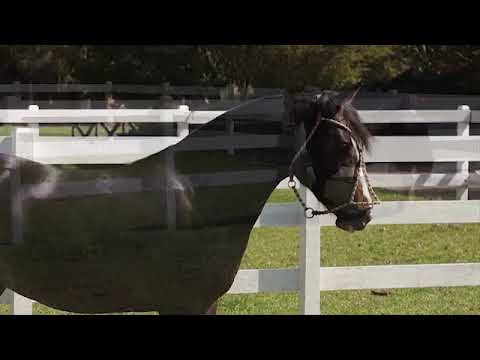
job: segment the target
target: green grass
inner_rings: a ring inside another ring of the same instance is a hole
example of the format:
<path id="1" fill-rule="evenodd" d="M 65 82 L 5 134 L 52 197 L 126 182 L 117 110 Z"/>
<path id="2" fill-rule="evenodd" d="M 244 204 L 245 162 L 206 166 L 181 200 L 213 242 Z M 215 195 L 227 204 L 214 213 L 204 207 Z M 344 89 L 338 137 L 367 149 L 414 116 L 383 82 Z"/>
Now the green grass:
<path id="1" fill-rule="evenodd" d="M 364 232 L 349 234 L 332 227 L 322 229 L 322 244 L 321 261 L 323 266 L 349 266 L 395 264 L 475 262 L 480 262 L 480 224 L 457 225 L 453 224 L 430 224 L 426 225 L 371 225 Z M 336 314 L 347 315 L 372 314 L 480 314 L 480 287 L 460 287 L 458 288 L 402 289 L 391 290 L 388 296 L 373 295 L 370 290 L 354 291 L 330 291 L 322 292 L 321 301 L 322 314 Z M 297 265 L 298 257 L 297 251 L 299 239 L 298 229 L 278 228 L 258 228 L 253 230 L 247 251 L 242 264 L 243 268 L 293 267 Z M 220 300 L 219 314 L 270 314 L 274 315 L 289 314 L 298 314 L 298 293 L 271 294 L 226 295 Z M 429 193 L 409 195 L 377 188 L 376 192 L 383 201 L 416 200 L 435 200 L 439 194 Z M 269 200 L 275 202 L 295 201 L 295 196 L 288 190 L 276 190 Z"/>
<path id="2" fill-rule="evenodd" d="M 425 225 L 371 225 L 363 232 L 350 234 L 333 227 L 322 228 L 322 236 L 321 261 L 323 266 L 348 266 L 394 264 L 480 262 L 480 224 L 429 224 Z M 321 307 L 323 314 L 480 314 L 480 287 L 460 287 L 462 288 L 397 289 L 390 291 L 389 296 L 377 296 L 368 291 L 332 291 L 322 292 Z M 252 232 L 249 244 L 241 266 L 243 269 L 252 268 L 277 268 L 294 267 L 298 265 L 299 230 L 295 228 L 274 227 L 276 228 L 255 228 Z M 298 293 L 269 294 L 226 295 L 219 302 L 218 314 L 298 314 Z M 383 201 L 402 200 L 420 200 L 435 199 L 437 194 L 408 194 L 379 189 L 377 193 Z M 269 199 L 270 202 L 284 202 L 295 201 L 295 197 L 290 190 L 276 190 Z M 38 304 L 34 304 L 34 314 L 51 315 L 69 314 Z M 8 308 L 3 304 L 0 308 L 0 314 L 7 314 Z"/>
<path id="3" fill-rule="evenodd" d="M 72 127 L 68 125 L 64 126 L 40 126 L 40 136 L 71 136 Z M 11 130 L 13 126 L 8 125 L 0 126 L 0 136 L 8 136 L 11 134 Z M 98 136 L 107 136 L 107 132 L 99 126 L 98 129 Z M 86 131 L 88 127 L 84 125 L 82 127 L 83 131 Z M 76 136 L 80 136 L 77 130 L 76 132 Z"/>

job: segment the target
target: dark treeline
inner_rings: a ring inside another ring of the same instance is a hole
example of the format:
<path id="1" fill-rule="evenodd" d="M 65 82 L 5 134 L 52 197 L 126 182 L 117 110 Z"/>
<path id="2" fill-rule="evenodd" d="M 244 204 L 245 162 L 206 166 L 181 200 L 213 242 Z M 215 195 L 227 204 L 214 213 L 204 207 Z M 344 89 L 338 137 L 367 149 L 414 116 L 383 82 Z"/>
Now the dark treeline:
<path id="1" fill-rule="evenodd" d="M 480 93 L 480 46 L 384 45 L 280 45 L 190 46 L 55 46 L 51 45 L 33 46 L 5 46 L 0 46 L 0 84 L 18 81 L 26 83 L 104 83 L 108 81 L 127 84 L 157 84 L 167 82 L 173 85 L 197 85 L 220 86 L 235 84 L 241 88 L 254 87 L 275 88 L 313 86 L 342 90 L 361 86 L 367 89 L 396 89 L 402 92 L 454 93 L 471 94 Z"/>

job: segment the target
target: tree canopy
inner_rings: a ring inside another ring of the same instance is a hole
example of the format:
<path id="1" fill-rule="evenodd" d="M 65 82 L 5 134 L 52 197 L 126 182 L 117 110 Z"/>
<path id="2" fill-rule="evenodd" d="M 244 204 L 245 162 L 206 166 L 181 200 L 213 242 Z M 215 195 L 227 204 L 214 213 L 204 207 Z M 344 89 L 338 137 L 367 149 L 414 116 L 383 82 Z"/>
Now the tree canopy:
<path id="1" fill-rule="evenodd" d="M 117 83 L 156 84 L 166 82 L 176 85 L 223 85 L 233 83 L 244 89 L 249 86 L 274 88 L 293 87 L 308 85 L 340 90 L 361 86 L 372 89 L 381 88 L 393 88 L 407 92 L 468 93 L 480 92 L 480 86 L 476 80 L 480 77 L 480 46 L 466 45 L 460 46 L 420 45 L 220 45 L 116 46 L 64 45 L 4 46 L 0 47 L 0 83 L 19 81 L 25 83 L 103 83 L 109 81 Z"/>

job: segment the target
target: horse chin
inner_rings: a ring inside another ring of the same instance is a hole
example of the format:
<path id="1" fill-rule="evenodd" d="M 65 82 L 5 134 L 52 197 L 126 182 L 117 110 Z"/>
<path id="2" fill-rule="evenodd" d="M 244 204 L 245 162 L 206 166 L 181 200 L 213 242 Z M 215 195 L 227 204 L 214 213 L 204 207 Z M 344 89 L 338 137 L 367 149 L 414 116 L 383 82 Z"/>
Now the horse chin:
<path id="1" fill-rule="evenodd" d="M 339 219 L 337 219 L 336 224 L 337 227 L 345 231 L 352 233 L 354 232 L 363 230 L 366 226 L 367 225 L 362 222 L 346 222 Z"/>
<path id="2" fill-rule="evenodd" d="M 360 218 L 342 218 L 337 216 L 336 225 L 339 228 L 345 231 L 353 233 L 353 232 L 360 231 L 364 230 L 368 224 L 371 220 L 371 217 L 369 213 L 365 214 L 367 215 Z"/>

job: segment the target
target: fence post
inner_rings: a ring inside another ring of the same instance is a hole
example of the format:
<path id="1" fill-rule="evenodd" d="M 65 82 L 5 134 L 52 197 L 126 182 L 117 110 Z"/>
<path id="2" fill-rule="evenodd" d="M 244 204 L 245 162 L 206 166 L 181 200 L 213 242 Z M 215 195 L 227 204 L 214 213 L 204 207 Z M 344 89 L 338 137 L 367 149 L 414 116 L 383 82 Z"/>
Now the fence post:
<path id="1" fill-rule="evenodd" d="M 37 131 L 32 133 L 34 136 L 38 136 L 39 134 L 39 123 L 29 123 L 28 126 L 29 128 L 33 128 L 37 129 Z M 29 105 L 28 110 L 34 112 L 39 110 L 39 106 L 37 105 L 32 105 Z M 32 156 L 33 156 L 33 152 L 32 151 Z M 32 145 L 33 147 L 33 143 L 32 141 Z M 33 161 L 33 157 L 32 158 Z"/>
<path id="2" fill-rule="evenodd" d="M 29 124 L 29 127 L 13 127 L 11 132 L 12 146 L 12 155 L 15 155 L 14 159 L 15 163 L 19 158 L 34 160 L 34 146 L 35 138 L 39 136 L 39 131 L 38 124 Z M 15 165 L 11 177 L 11 191 L 12 201 L 11 206 L 13 233 L 13 243 L 21 243 L 23 235 L 23 197 L 21 183 L 21 177 L 20 170 Z M 38 106 L 29 106 L 31 111 L 38 111 Z"/>
<path id="3" fill-rule="evenodd" d="M 180 121 L 176 121 L 177 127 L 177 136 L 183 138 L 189 135 L 189 131 L 188 116 L 190 112 L 188 106 L 184 105 L 180 105 L 178 111 L 179 109 L 179 113 L 180 114 L 176 115 L 180 117 Z"/>
<path id="4" fill-rule="evenodd" d="M 32 307 L 33 301 L 21 295 L 16 293 L 9 289 L 5 290 L 7 302 L 9 305 L 11 315 L 33 315 Z"/>
<path id="5" fill-rule="evenodd" d="M 29 105 L 34 101 L 33 86 L 32 82 L 30 82 L 29 85 Z"/>
<path id="6" fill-rule="evenodd" d="M 105 99 L 108 99 L 108 97 L 112 96 L 112 87 L 113 85 L 111 81 L 107 81 L 105 84 Z"/>
<path id="7" fill-rule="evenodd" d="M 463 186 L 456 190 L 456 196 L 457 200 L 468 200 L 469 198 L 468 180 L 469 176 L 469 161 L 457 162 L 457 173 L 463 175 L 465 179 Z M 470 134 L 470 130 L 471 112 L 469 106 L 463 105 L 458 107 L 458 111 L 470 111 L 469 116 L 469 121 L 467 122 L 457 123 L 457 136 L 468 137 Z"/>
<path id="8" fill-rule="evenodd" d="M 226 129 L 225 129 L 227 137 L 228 136 L 233 136 L 234 134 L 234 120 L 229 118 L 226 121 Z M 231 145 L 227 151 L 228 155 L 234 155 L 235 151 L 233 145 Z M 233 142 L 234 141 L 230 142 L 233 143 Z"/>
<path id="9" fill-rule="evenodd" d="M 13 84 L 14 88 L 14 92 L 15 96 L 21 98 L 21 85 L 20 81 L 14 81 Z"/>
<path id="10" fill-rule="evenodd" d="M 320 242 L 321 230 L 319 217 L 315 217 L 311 219 L 306 219 L 303 215 L 303 208 L 301 217 L 303 220 L 300 231 L 299 262 L 299 309 L 301 314 L 308 315 L 320 315 Z M 305 200 L 307 207 L 317 208 L 318 202 L 312 192 L 301 184 L 298 191 Z"/>
<path id="11" fill-rule="evenodd" d="M 14 90 L 13 91 L 13 95 L 10 95 L 6 97 L 6 107 L 9 109 L 19 108 L 18 109 L 22 108 L 21 103 L 21 85 L 19 81 L 15 81 L 14 83 L 13 81 L 13 86 Z"/>
<path id="12" fill-rule="evenodd" d="M 189 133 L 188 114 L 189 116 L 189 107 L 185 105 L 180 105 L 178 109 L 178 113 L 174 115 L 173 119 L 177 125 L 177 136 L 181 139 L 185 138 Z M 169 229 L 175 229 L 176 225 L 176 203 L 175 188 L 172 187 L 171 184 L 167 183 L 166 195 L 167 211 L 167 223 Z M 167 172 L 167 181 L 171 178 L 168 174 L 173 174 L 175 170 L 175 153 L 171 148 L 166 152 L 167 160 L 166 158 L 167 164 L 166 170 Z"/>
<path id="13" fill-rule="evenodd" d="M 23 198 L 20 169 L 14 164 L 11 179 L 11 202 L 12 224 L 12 245 L 14 246 L 23 242 Z M 12 142 L 12 153 L 16 162 L 17 157 L 33 160 L 34 145 L 35 137 L 38 136 L 38 124 L 33 124 L 26 128 L 14 127 L 11 134 Z M 7 304 L 10 304 L 10 312 L 14 315 L 32 315 L 32 301 L 29 299 L 7 288 L 6 293 Z M 31 106 L 30 110 L 35 111 L 39 108 L 35 106 Z"/>
<path id="14" fill-rule="evenodd" d="M 23 195 L 22 191 L 20 170 L 15 165 L 12 171 L 11 182 L 11 207 L 13 235 L 13 245 L 18 244 L 23 242 L 23 221 L 24 217 L 23 210 Z M 29 127 L 16 127 L 12 128 L 11 136 L 12 140 L 12 155 L 15 155 L 15 160 L 22 158 L 32 160 L 34 159 L 34 143 L 35 139 L 39 134 L 38 124 L 29 124 Z M 32 315 L 32 301 L 10 290 L 7 290 L 7 297 L 10 308 L 12 314 L 17 315 Z M 30 111 L 38 111 L 38 106 L 32 104 L 29 108 Z"/>
<path id="15" fill-rule="evenodd" d="M 28 127 L 18 127 L 16 126 L 12 128 L 12 154 L 25 159 L 34 160 L 34 144 L 35 140 L 39 135 L 39 127 L 38 122 L 34 123 L 28 123 Z M 39 107 L 36 105 L 30 105 L 28 110 L 33 113 L 39 110 Z"/>
<path id="16" fill-rule="evenodd" d="M 219 96 L 221 101 L 224 101 L 229 99 L 229 86 L 228 84 L 223 88 L 221 88 L 219 92 Z"/>

